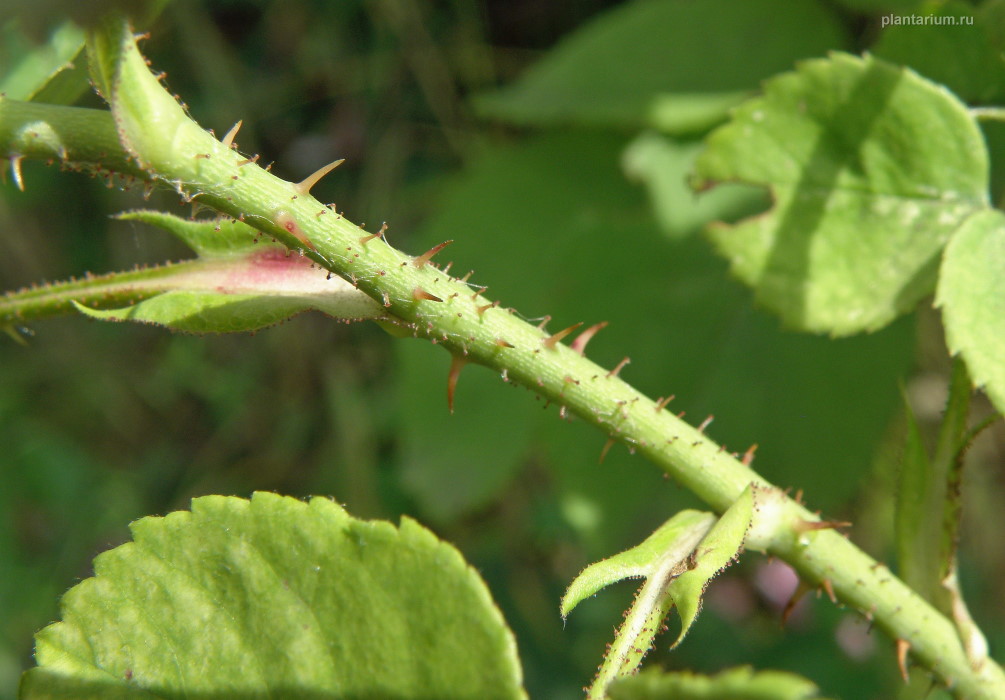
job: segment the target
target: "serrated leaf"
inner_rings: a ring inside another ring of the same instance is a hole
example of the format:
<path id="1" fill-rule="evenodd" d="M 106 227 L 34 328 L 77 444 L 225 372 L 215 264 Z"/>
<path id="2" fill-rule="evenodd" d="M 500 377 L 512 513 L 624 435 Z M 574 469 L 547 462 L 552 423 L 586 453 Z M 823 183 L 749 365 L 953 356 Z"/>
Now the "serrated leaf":
<path id="1" fill-rule="evenodd" d="M 593 595 L 610 584 L 629 578 L 646 578 L 652 575 L 668 561 L 684 562 L 715 522 L 715 515 L 690 509 L 676 514 L 639 545 L 611 557 L 590 565 L 579 574 L 569 586 L 561 601 L 561 614 L 564 619 L 582 600 Z"/>
<path id="2" fill-rule="evenodd" d="M 267 697 L 524 698 L 514 641 L 483 582 L 454 549 L 408 518 L 397 528 L 386 522 L 356 520 L 329 499 L 315 498 L 308 503 L 261 492 L 250 500 L 213 496 L 192 500 L 192 511 L 142 519 L 132 525 L 133 541 L 96 557 L 95 576 L 73 587 L 62 600 L 62 620 L 37 634 L 37 666 L 24 676 L 20 698 Z"/>
<path id="3" fill-rule="evenodd" d="M 1005 215 L 995 209 L 974 215 L 964 223 L 946 248 L 941 267 L 936 304 L 941 307 L 950 352 L 962 354 L 974 382 L 985 391 L 998 410 L 1005 413 L 1005 356 L 1002 352 L 1002 340 L 1005 336 Z"/>
<path id="4" fill-rule="evenodd" d="M 704 187 L 727 180 L 768 186 L 776 203 L 771 211 L 733 226 L 712 226 L 709 234 L 721 253 L 731 261 L 733 273 L 756 290 L 756 298 L 796 329 L 842 335 L 878 329 L 912 308 L 934 289 L 939 252 L 959 225 L 971 214 L 987 207 L 988 163 L 983 137 L 964 105 L 942 88 L 913 73 L 874 59 L 836 54 L 825 60 L 806 61 L 796 71 L 773 79 L 765 85 L 765 95 L 738 108 L 731 122 L 708 137 L 708 150 L 697 159 L 695 186 Z"/>
<path id="5" fill-rule="evenodd" d="M 700 611 L 702 597 L 710 581 L 737 558 L 752 520 L 753 512 L 753 493 L 749 486 L 720 518 L 696 548 L 693 555 L 693 566 L 672 581 L 667 591 L 677 608 L 682 624 L 681 630 L 673 646 L 677 646 L 684 638 Z"/>
<path id="6" fill-rule="evenodd" d="M 635 676 L 619 679 L 608 688 L 610 700 L 808 700 L 820 698 L 818 688 L 811 681 L 791 673 L 779 671 L 755 671 L 749 667 L 740 667 L 726 670 L 712 676 L 701 675 L 686 671 L 678 672 L 667 672 L 659 670 L 647 670 Z"/>
<path id="7" fill-rule="evenodd" d="M 654 126 L 676 134 L 704 130 L 725 119 L 739 92 L 754 90 L 761 80 L 790 66 L 795 60 L 843 47 L 847 42 L 836 16 L 818 3 L 805 0 L 708 0 L 698 3 L 687 0 L 665 0 L 661 2 L 636 1 L 608 11 L 567 38 L 511 86 L 476 99 L 476 106 L 483 114 L 521 124 L 552 125 L 569 123 L 610 126 Z M 772 41 L 762 41 L 762 30 L 767 22 L 772 26 Z"/>
<path id="8" fill-rule="evenodd" d="M 767 208 L 770 204 L 761 189 L 738 184 L 725 184 L 708 192 L 696 194 L 687 185 L 687 178 L 703 145 L 696 142 L 681 142 L 650 132 L 642 134 L 626 147 L 622 161 L 623 168 L 628 178 L 645 184 L 658 222 L 665 233 L 672 239 L 685 237 L 697 232 L 712 220 L 734 220 Z"/>

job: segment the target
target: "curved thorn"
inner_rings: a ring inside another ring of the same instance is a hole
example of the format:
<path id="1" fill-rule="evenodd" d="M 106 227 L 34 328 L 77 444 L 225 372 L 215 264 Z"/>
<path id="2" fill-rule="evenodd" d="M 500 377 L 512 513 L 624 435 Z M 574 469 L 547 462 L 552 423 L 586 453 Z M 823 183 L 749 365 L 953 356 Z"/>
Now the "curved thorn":
<path id="1" fill-rule="evenodd" d="M 453 240 L 448 240 L 436 246 L 435 246 L 420 256 L 413 259 L 412 263 L 414 267 L 421 268 L 435 255 L 445 247 L 453 242 Z"/>
<path id="2" fill-rule="evenodd" d="M 439 302 L 444 301 L 440 298 L 427 292 L 420 287 L 413 288 L 412 294 L 413 300 L 418 301 L 425 300 Z"/>
<path id="3" fill-rule="evenodd" d="M 907 666 L 907 655 L 911 647 L 910 642 L 905 639 L 896 639 L 896 653 L 898 666 L 902 678 L 905 683 L 909 683 L 909 676 Z"/>
<path id="4" fill-rule="evenodd" d="M 293 185 L 294 189 L 300 194 L 305 195 L 309 194 L 310 190 L 316 185 L 319 180 L 343 163 L 345 160 L 344 158 L 332 162 L 319 169 L 303 180 Z"/>
<path id="5" fill-rule="evenodd" d="M 454 414 L 454 399 L 457 382 L 461 371 L 468 361 L 462 357 L 457 355 L 453 355 L 448 376 L 447 392 L 448 406 L 450 413 Z"/>
<path id="6" fill-rule="evenodd" d="M 476 307 L 477 312 L 481 317 L 487 309 L 497 307 L 500 303 L 499 299 L 491 303 Z"/>
<path id="7" fill-rule="evenodd" d="M 798 603 L 811 588 L 811 586 L 801 579 L 800 579 L 796 588 L 783 609 L 781 616 L 781 622 L 784 627 Z"/>
<path id="8" fill-rule="evenodd" d="M 749 466 L 753 461 L 758 446 L 759 445 L 755 443 L 750 446 L 743 455 L 742 462 L 745 466 Z"/>
<path id="9" fill-rule="evenodd" d="M 831 580 L 824 578 L 821 583 L 821 587 L 823 588 L 831 602 L 835 604 L 838 602 Z"/>
<path id="10" fill-rule="evenodd" d="M 227 148 L 234 148 L 234 140 L 243 123 L 243 120 L 239 120 L 234 125 L 227 133 L 221 141 Z"/>
<path id="11" fill-rule="evenodd" d="M 23 156 L 19 154 L 10 156 L 10 166 L 13 180 L 20 191 L 24 192 L 25 189 L 22 175 L 21 164 L 23 160 Z"/>
<path id="12" fill-rule="evenodd" d="M 508 348 L 514 348 L 515 346 L 507 341 L 498 337 L 495 341 L 495 344 L 501 347 Z"/>
<path id="13" fill-rule="evenodd" d="M 570 343 L 570 347 L 579 354 L 583 355 L 587 344 L 595 334 L 604 328 L 608 325 L 608 321 L 602 321 L 586 329 Z"/>
<path id="14" fill-rule="evenodd" d="M 833 529 L 848 528 L 852 526 L 852 522 L 842 521 L 809 521 L 801 519 L 797 519 L 794 523 L 793 529 L 800 534 L 812 531 L 828 529 Z"/>
<path id="15" fill-rule="evenodd" d="M 552 335 L 542 341 L 544 345 L 547 349 L 554 349 L 557 344 L 564 338 L 583 325 L 583 322 L 579 322 Z"/>

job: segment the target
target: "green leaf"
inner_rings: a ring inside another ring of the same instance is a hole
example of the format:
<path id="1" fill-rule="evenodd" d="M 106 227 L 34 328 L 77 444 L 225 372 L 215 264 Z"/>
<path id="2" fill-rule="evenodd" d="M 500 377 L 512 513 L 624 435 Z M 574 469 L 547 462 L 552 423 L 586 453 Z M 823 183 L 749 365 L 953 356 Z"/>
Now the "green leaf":
<path id="1" fill-rule="evenodd" d="M 83 52 L 85 32 L 72 22 L 66 20 L 54 30 L 46 42 L 38 46 L 28 46 L 17 30 L 17 22 L 3 26 L 5 52 L 17 56 L 17 62 L 0 80 L 0 92 L 5 98 L 28 101 L 35 100 L 52 104 L 71 104 L 87 91 L 88 85 Z"/>
<path id="2" fill-rule="evenodd" d="M 676 606 L 682 622 L 682 628 L 673 646 L 680 644 L 696 618 L 701 606 L 701 599 L 710 581 L 736 559 L 742 547 L 753 516 L 753 493 L 749 486 L 731 507 L 724 513 L 694 551 L 693 565 L 671 582 L 667 592 Z"/>
<path id="3" fill-rule="evenodd" d="M 796 329 L 842 335 L 878 329 L 909 310 L 934 289 L 939 254 L 953 232 L 972 213 L 987 207 L 988 161 L 982 134 L 964 106 L 948 92 L 910 72 L 874 59 L 837 54 L 826 60 L 811 60 L 766 84 L 764 97 L 752 100 L 736 111 L 732 121 L 709 136 L 709 149 L 698 158 L 695 185 L 704 188 L 721 181 L 737 181 L 768 186 L 776 203 L 771 211 L 733 226 L 714 226 L 709 234 L 738 277 L 755 289 L 757 299 Z"/>
<path id="4" fill-rule="evenodd" d="M 95 576 L 76 585 L 62 600 L 62 620 L 37 634 L 37 666 L 23 677 L 20 698 L 363 697 L 426 698 L 435 697 L 524 698 L 514 641 L 483 582 L 456 550 L 408 518 L 397 528 L 386 522 L 355 520 L 329 499 L 315 498 L 308 503 L 260 492 L 249 501 L 216 495 L 192 500 L 192 511 L 142 519 L 132 525 L 133 541 L 96 557 Z"/>
<path id="5" fill-rule="evenodd" d="M 521 124 L 552 125 L 569 123 L 612 126 L 654 126 L 675 133 L 702 131 L 722 121 L 741 92 L 754 90 L 762 79 L 787 68 L 796 60 L 848 45 L 836 16 L 819 3 L 806 0 L 708 0 L 698 3 L 687 0 L 635 1 L 606 12 L 567 38 L 511 86 L 476 99 L 476 106 L 483 114 Z M 771 41 L 763 41 L 763 26 L 771 25 Z"/>
<path id="6" fill-rule="evenodd" d="M 872 53 L 882 59 L 910 67 L 931 80 L 945 85 L 964 101 L 992 104 L 1005 98 L 1005 63 L 1001 56 L 1001 48 L 993 45 L 986 11 L 978 10 L 968 3 L 953 0 L 935 5 L 930 3 L 923 12 L 902 17 L 892 15 L 882 21 L 931 21 L 925 24 L 900 24 L 887 27 L 876 44 L 871 49 Z"/>
<path id="7" fill-rule="evenodd" d="M 657 670 L 647 670 L 635 676 L 621 679 L 612 684 L 608 690 L 610 700 L 810 700 L 820 697 L 816 685 L 806 679 L 791 673 L 776 671 L 755 671 L 747 666 L 723 671 L 713 676 L 700 675 L 689 672 L 668 672 Z"/>
<path id="8" fill-rule="evenodd" d="M 611 557 L 588 566 L 571 583 L 561 601 L 561 613 L 564 619 L 583 600 L 611 584 L 629 578 L 649 578 L 668 561 L 672 566 L 685 561 L 716 521 L 715 516 L 709 513 L 687 510 L 676 514 L 639 545 Z"/>
<path id="9" fill-rule="evenodd" d="M 936 303 L 942 310 L 950 352 L 961 354 L 975 383 L 984 390 L 999 411 L 1005 412 L 1005 357 L 1001 350 L 1001 341 L 1005 334 L 1005 215 L 996 210 L 978 213 L 966 221 L 947 247 L 942 264 Z"/>
<path id="10" fill-rule="evenodd" d="M 702 147 L 698 142 L 679 142 L 652 132 L 647 132 L 636 138 L 625 150 L 622 162 L 625 173 L 631 179 L 645 184 L 657 219 L 665 233 L 671 238 L 681 238 L 691 235 L 713 220 L 735 220 L 766 209 L 770 204 L 761 189 L 739 184 L 726 184 L 697 195 L 687 186 L 687 178 Z"/>

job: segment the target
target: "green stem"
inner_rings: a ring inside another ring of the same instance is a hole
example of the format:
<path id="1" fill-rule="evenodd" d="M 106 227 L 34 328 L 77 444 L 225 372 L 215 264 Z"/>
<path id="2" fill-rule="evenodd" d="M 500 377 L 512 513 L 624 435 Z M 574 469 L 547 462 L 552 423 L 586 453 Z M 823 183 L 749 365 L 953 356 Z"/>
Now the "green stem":
<path id="1" fill-rule="evenodd" d="M 700 432 L 568 346 L 549 342 L 549 334 L 525 322 L 506 308 L 491 307 L 464 282 L 392 248 L 380 238 L 364 241 L 365 232 L 298 188 L 249 162 L 194 123 L 159 85 L 143 61 L 125 24 L 95 33 L 90 46 L 100 90 L 109 100 L 123 146 L 107 151 L 93 161 L 103 167 L 139 162 L 150 178 L 166 182 L 188 198 L 196 198 L 233 217 L 245 220 L 293 248 L 314 246 L 305 253 L 382 304 L 418 335 L 445 346 L 455 356 L 493 368 L 507 381 L 520 383 L 592 424 L 611 437 L 635 449 L 721 513 L 752 483 L 759 485 L 758 517 L 748 547 L 764 548 L 789 562 L 810 583 L 828 582 L 840 599 L 870 618 L 893 638 L 907 641 L 914 658 L 934 672 L 959 698 L 1005 698 L 1005 674 L 991 659 L 976 670 L 967 661 L 953 624 L 886 569 L 833 530 L 808 530 L 804 524 L 819 520 Z M 28 111 L 35 115 L 53 108 L 6 101 L 0 103 L 0 141 L 7 149 L 34 157 L 60 158 L 61 154 L 31 140 L 12 149 L 10 135 L 22 133 Z M 60 135 L 67 157 L 80 158 L 89 136 L 68 130 Z M 105 118 L 104 135 L 113 123 L 113 115 L 93 116 L 94 120 Z M 440 302 L 423 298 L 418 291 L 438 297 Z"/>

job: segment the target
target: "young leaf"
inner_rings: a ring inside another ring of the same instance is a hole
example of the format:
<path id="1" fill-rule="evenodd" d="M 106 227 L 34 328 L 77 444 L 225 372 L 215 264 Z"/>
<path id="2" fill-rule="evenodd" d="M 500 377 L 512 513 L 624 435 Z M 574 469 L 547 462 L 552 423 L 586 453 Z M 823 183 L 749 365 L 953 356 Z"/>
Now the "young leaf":
<path id="1" fill-rule="evenodd" d="M 753 491 L 748 487 L 737 500 L 719 519 L 694 551 L 693 565 L 670 583 L 668 593 L 676 606 L 682 622 L 681 630 L 673 646 L 679 645 L 693 623 L 701 607 L 701 599 L 710 581 L 738 557 L 753 516 Z"/>
<path id="2" fill-rule="evenodd" d="M 794 61 L 848 45 L 836 16 L 818 3 L 807 0 L 708 0 L 698 3 L 685 0 L 659 2 L 635 1 L 611 10 L 566 39 L 511 86 L 477 99 L 476 106 L 485 115 L 531 125 L 581 124 L 611 126 L 653 126 L 675 134 L 701 132 L 724 120 L 743 92 L 754 90 L 762 79 L 789 67 Z M 761 28 L 770 22 L 772 41 L 761 41 Z"/>
<path id="3" fill-rule="evenodd" d="M 802 330 L 844 335 L 881 328 L 934 290 L 938 255 L 952 234 L 969 215 L 987 207 L 988 161 L 982 134 L 963 104 L 942 88 L 910 72 L 873 59 L 836 54 L 825 60 L 813 60 L 765 84 L 765 95 L 737 109 L 731 122 L 708 137 L 708 150 L 697 159 L 695 186 L 704 188 L 722 181 L 738 181 L 769 186 L 776 205 L 767 213 L 732 226 L 714 226 L 709 232 L 718 249 L 731 261 L 734 273 L 755 289 L 758 300 L 780 315 L 787 324 Z"/>
<path id="4" fill-rule="evenodd" d="M 606 559 L 590 565 L 579 574 L 570 585 L 561 601 L 561 613 L 564 618 L 583 600 L 615 582 L 629 578 L 647 578 L 655 574 L 665 562 L 670 561 L 671 565 L 685 561 L 715 522 L 715 516 L 709 513 L 687 510 L 676 514 L 639 545 Z"/>
<path id="5" fill-rule="evenodd" d="M 713 676 L 698 675 L 687 671 L 673 672 L 650 670 L 633 677 L 619 679 L 608 688 L 610 700 L 811 700 L 819 697 L 817 687 L 810 681 L 794 674 L 778 671 L 766 671 L 756 672 L 747 666 L 723 671 Z"/>
<path id="6" fill-rule="evenodd" d="M 514 641 L 483 582 L 455 549 L 406 518 L 397 529 L 387 522 L 355 520 L 333 501 L 316 497 L 308 503 L 260 492 L 250 500 L 217 496 L 194 499 L 191 511 L 142 519 L 132 525 L 133 541 L 96 557 L 95 576 L 76 585 L 62 600 L 62 620 L 37 634 L 37 666 L 24 676 L 20 698 L 193 697 L 453 697 L 524 698 Z"/>
<path id="7" fill-rule="evenodd" d="M 947 248 L 942 263 L 936 302 L 942 310 L 950 352 L 961 354 L 975 383 L 984 390 L 999 411 L 1005 412 L 1005 357 L 1001 350 L 1001 340 L 1005 335 L 1005 215 L 995 209 L 977 214 L 964 223 Z"/>
<path id="8" fill-rule="evenodd" d="M 270 242 L 255 243 L 260 234 L 245 223 L 223 220 L 185 220 L 161 212 L 137 211 L 124 214 L 119 218 L 147 222 L 170 230 L 200 254 L 200 258 L 168 266 L 135 270 L 24 290 L 0 298 L 0 326 L 75 309 L 100 320 L 147 322 L 191 333 L 216 333 L 250 331 L 278 323 L 304 311 L 317 310 L 344 321 L 384 318 L 382 307 L 348 282 L 312 265 L 310 261 Z"/>
<path id="9" fill-rule="evenodd" d="M 52 104 L 71 104 L 87 91 L 88 87 L 86 72 L 83 68 L 84 31 L 70 21 L 64 21 L 52 33 L 45 43 L 34 48 L 24 47 L 17 55 L 20 59 L 0 80 L 0 92 L 6 99 L 35 100 Z M 22 36 L 6 36 L 5 42 L 10 48 L 24 41 Z M 16 26 L 7 25 L 1 29 L 6 34 L 15 34 Z"/>

